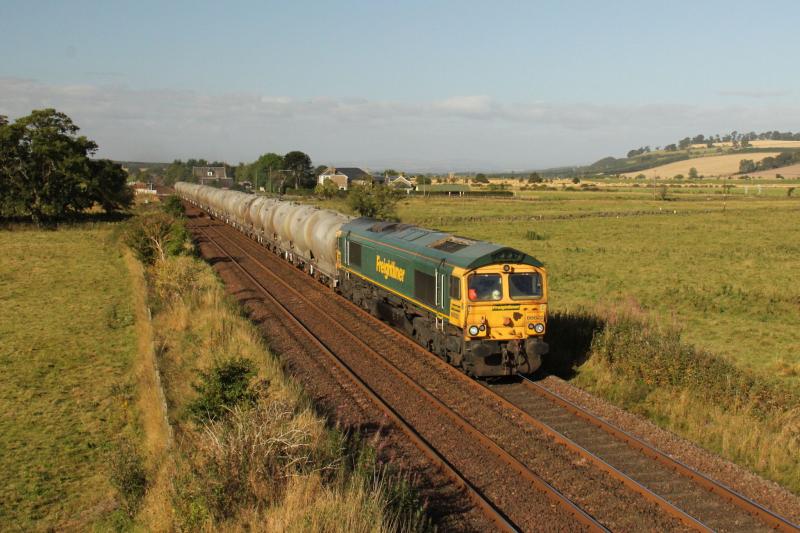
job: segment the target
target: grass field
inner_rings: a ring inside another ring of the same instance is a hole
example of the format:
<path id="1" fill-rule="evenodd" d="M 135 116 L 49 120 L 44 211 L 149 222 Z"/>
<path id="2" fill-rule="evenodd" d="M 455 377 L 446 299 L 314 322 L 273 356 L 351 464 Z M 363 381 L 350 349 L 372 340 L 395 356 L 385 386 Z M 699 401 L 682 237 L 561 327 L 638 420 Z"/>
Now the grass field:
<path id="1" fill-rule="evenodd" d="M 555 311 L 586 307 L 610 308 L 618 304 L 634 302 L 662 320 L 675 322 L 682 328 L 686 339 L 699 347 L 712 350 L 746 368 L 800 382 L 800 337 L 795 326 L 800 322 L 800 285 L 796 283 L 797 259 L 800 252 L 800 198 L 787 198 L 784 189 L 774 195 L 755 196 L 755 185 L 745 197 L 744 186 L 738 186 L 725 201 L 718 191 L 684 193 L 670 188 L 671 201 L 652 200 L 652 191 L 579 192 L 561 191 L 535 192 L 525 199 L 415 198 L 402 201 L 397 212 L 403 221 L 514 246 L 531 254 L 545 262 L 550 276 L 551 304 Z M 347 209 L 340 201 L 325 204 L 339 210 Z M 530 240 L 532 231 L 538 240 Z"/>
<path id="2" fill-rule="evenodd" d="M 110 225 L 89 225 L 54 231 L 21 230 L 0 232 L 0 369 L 0 530 L 87 530 L 110 527 L 109 518 L 118 505 L 109 477 L 109 464 L 121 437 L 136 433 L 136 411 L 131 405 L 135 387 L 129 374 L 136 347 L 129 275 L 117 246 L 107 243 Z"/>
<path id="3" fill-rule="evenodd" d="M 738 173 L 740 161 L 745 158 L 758 162 L 767 157 L 774 157 L 780 152 L 764 152 L 762 153 L 747 153 L 695 158 L 659 166 L 638 172 L 629 173 L 625 176 L 633 177 L 643 173 L 648 179 L 656 176 L 664 178 L 670 178 L 681 173 L 686 178 L 691 168 L 696 168 L 699 175 L 708 176 L 726 176 Z"/>

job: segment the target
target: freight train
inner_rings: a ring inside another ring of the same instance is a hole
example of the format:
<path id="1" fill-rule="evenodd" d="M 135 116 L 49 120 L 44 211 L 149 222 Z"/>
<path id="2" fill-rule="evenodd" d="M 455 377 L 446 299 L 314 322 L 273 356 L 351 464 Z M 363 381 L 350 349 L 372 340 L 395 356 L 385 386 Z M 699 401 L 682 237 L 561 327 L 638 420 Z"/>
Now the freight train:
<path id="1" fill-rule="evenodd" d="M 516 249 L 396 222 L 353 217 L 303 204 L 179 181 L 175 187 L 177 194 L 184 200 L 244 233 L 372 314 L 397 328 L 439 357 L 475 377 L 502 376 L 534 372 L 549 348 L 543 339 L 547 322 L 547 276 L 543 265 L 536 259 Z"/>

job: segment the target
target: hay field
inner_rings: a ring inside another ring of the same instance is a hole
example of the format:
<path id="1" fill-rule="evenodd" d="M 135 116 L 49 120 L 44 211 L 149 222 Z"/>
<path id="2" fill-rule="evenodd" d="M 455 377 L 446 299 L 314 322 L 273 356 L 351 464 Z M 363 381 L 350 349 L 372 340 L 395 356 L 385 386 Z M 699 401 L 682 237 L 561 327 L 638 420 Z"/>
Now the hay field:
<path id="1" fill-rule="evenodd" d="M 671 178 L 679 174 L 687 177 L 691 168 L 696 168 L 699 174 L 707 177 L 716 176 L 728 176 L 738 173 L 741 159 L 748 159 L 758 162 L 767 157 L 777 156 L 780 152 L 767 152 L 763 153 L 757 153 L 735 154 L 698 158 L 681 161 L 637 172 L 625 174 L 625 176 L 634 177 L 643 173 L 649 180 L 655 176 L 662 178 Z"/>

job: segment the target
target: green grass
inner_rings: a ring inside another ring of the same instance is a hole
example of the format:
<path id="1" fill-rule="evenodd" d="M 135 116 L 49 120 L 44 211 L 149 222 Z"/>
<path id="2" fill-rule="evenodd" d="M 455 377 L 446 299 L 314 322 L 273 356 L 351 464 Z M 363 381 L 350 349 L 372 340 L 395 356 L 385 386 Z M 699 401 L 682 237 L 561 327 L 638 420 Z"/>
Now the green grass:
<path id="1" fill-rule="evenodd" d="M 52 231 L 29 230 L 0 231 L 0 434 L 0 530 L 89 529 L 107 522 L 118 506 L 116 494 L 109 481 L 109 465 L 121 437 L 135 433 L 136 414 L 131 405 L 135 386 L 129 374 L 136 347 L 130 280 L 118 247 L 107 242 L 112 226 L 102 223 Z"/>
<path id="2" fill-rule="evenodd" d="M 610 308 L 633 300 L 662 320 L 679 324 L 687 341 L 724 356 L 747 368 L 796 380 L 800 370 L 800 339 L 796 329 L 800 319 L 800 286 L 797 282 L 797 258 L 800 254 L 800 199 L 772 198 L 744 198 L 728 200 L 725 212 L 719 199 L 665 202 L 622 193 L 552 193 L 544 193 L 536 200 L 413 199 L 404 202 L 399 211 L 401 220 L 517 247 L 544 261 L 549 273 L 551 306 L 555 311 L 585 307 Z M 529 240 L 529 231 L 534 231 L 545 239 Z M 638 212 L 659 212 L 663 214 L 634 215 Z"/>

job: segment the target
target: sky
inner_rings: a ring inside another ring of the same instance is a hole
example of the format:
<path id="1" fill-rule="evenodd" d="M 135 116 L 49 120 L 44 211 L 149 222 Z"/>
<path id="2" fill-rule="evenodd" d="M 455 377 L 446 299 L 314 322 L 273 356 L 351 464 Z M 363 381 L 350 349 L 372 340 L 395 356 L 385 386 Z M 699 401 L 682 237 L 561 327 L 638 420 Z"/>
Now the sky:
<path id="1" fill-rule="evenodd" d="M 796 69 L 800 1 L 677 1 L 405 1 L 323 2 L 87 1 L 0 0 L 0 113 L 14 119 L 40 108 L 53 107 L 68 114 L 100 147 L 99 156 L 120 160 L 165 161 L 194 157 L 235 163 L 251 161 L 266 152 L 306 151 L 316 164 L 353 165 L 376 169 L 391 167 L 410 171 L 523 170 L 588 163 L 605 156 L 622 157 L 630 148 L 665 145 L 688 135 L 771 130 L 800 131 L 800 69 Z"/>

